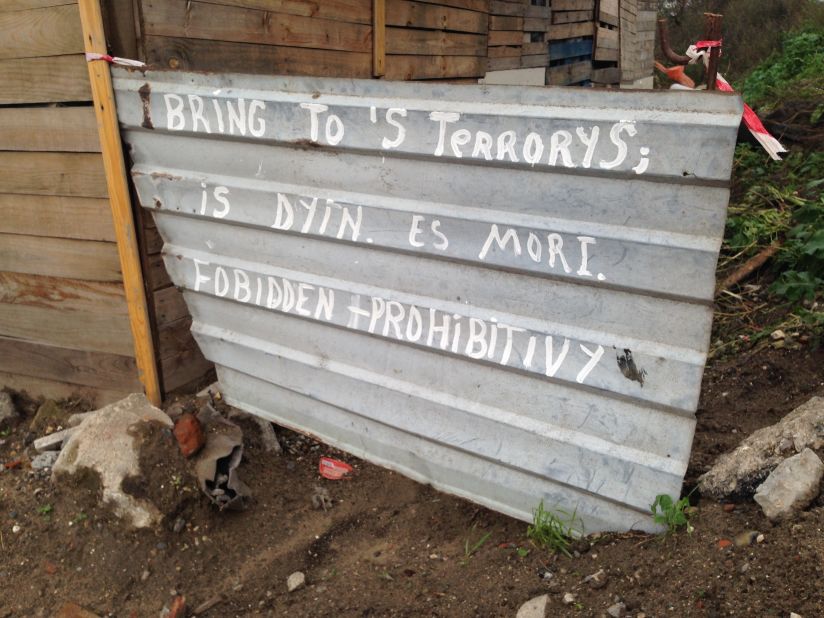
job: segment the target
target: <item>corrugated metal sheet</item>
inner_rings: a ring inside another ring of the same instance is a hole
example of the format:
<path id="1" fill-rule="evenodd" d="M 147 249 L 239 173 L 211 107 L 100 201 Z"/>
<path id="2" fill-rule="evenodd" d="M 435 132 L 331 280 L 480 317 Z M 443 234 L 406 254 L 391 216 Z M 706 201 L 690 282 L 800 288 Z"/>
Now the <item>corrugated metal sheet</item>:
<path id="1" fill-rule="evenodd" d="M 226 398 L 233 404 L 415 478 L 527 521 L 541 499 L 548 508 L 576 509 L 588 530 L 653 528 L 648 507 L 658 493 L 678 495 L 689 457 L 702 372 L 709 340 L 715 267 L 724 225 L 732 154 L 742 106 L 737 97 L 677 92 L 617 92 L 150 72 L 145 74 L 115 71 L 118 111 L 134 163 L 133 174 L 142 205 L 154 211 L 172 281 L 182 289 L 194 320 L 192 330 L 205 355 L 216 363 Z"/>

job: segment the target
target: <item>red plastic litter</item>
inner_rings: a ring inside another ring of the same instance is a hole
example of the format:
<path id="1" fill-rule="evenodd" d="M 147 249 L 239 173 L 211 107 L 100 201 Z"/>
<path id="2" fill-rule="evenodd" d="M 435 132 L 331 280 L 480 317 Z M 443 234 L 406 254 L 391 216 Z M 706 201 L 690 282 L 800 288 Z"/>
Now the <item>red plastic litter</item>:
<path id="1" fill-rule="evenodd" d="M 319 464 L 319 473 L 325 478 L 332 480 L 339 480 L 353 472 L 352 466 L 341 461 L 327 457 L 321 457 Z"/>

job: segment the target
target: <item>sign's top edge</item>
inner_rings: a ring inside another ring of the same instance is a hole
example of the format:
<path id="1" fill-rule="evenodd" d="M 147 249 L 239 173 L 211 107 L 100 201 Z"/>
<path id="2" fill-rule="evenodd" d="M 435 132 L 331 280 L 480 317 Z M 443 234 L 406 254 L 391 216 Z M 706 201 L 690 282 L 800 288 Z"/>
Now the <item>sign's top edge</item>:
<path id="1" fill-rule="evenodd" d="M 111 67 L 117 89 L 129 89 L 126 82 L 137 81 L 197 88 L 228 89 L 235 91 L 278 91 L 297 94 L 379 98 L 411 98 L 421 100 L 437 100 L 444 103 L 459 102 L 480 103 L 490 105 L 543 106 L 597 109 L 612 109 L 630 112 L 643 110 L 664 113 L 692 113 L 727 115 L 739 118 L 743 111 L 743 102 L 739 94 L 718 92 L 667 90 L 600 90 L 576 87 L 463 84 L 326 77 L 260 75 L 233 73 L 188 72 L 162 69 L 142 70 Z"/>

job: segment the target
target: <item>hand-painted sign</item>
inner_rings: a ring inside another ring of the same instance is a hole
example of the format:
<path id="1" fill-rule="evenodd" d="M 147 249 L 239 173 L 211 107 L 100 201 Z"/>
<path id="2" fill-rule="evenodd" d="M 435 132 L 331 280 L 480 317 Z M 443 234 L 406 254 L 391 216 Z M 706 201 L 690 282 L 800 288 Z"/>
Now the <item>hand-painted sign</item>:
<path id="1" fill-rule="evenodd" d="M 537 504 L 577 511 L 588 530 L 655 528 L 647 513 L 657 493 L 677 494 L 687 465 L 710 329 L 715 264 L 723 231 L 732 155 L 742 104 L 736 96 L 672 92 L 628 92 L 415 84 L 371 81 L 115 71 L 118 111 L 134 161 L 133 175 L 142 205 L 154 211 L 172 281 L 182 289 L 194 319 L 192 330 L 205 355 L 215 362 L 228 402 L 316 436 L 340 448 L 514 516 L 528 520 Z"/>

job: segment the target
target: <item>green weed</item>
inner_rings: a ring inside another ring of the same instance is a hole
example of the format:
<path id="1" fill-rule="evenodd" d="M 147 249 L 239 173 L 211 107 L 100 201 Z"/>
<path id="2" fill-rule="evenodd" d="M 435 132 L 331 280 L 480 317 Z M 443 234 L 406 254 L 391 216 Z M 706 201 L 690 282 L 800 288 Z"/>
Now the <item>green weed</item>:
<path id="1" fill-rule="evenodd" d="M 686 496 L 675 502 L 671 496 L 664 494 L 659 494 L 651 506 L 652 517 L 655 523 L 667 526 L 667 534 L 675 533 L 680 528 L 686 526 L 687 532 L 692 533 L 695 529 L 689 522 L 689 496 Z"/>
<path id="2" fill-rule="evenodd" d="M 571 541 L 574 537 L 583 535 L 583 523 L 577 515 L 577 510 L 571 513 L 558 509 L 554 512 L 546 509 L 542 500 L 533 513 L 533 524 L 527 528 L 527 537 L 540 547 L 549 549 L 554 552 L 559 552 L 571 558 L 569 549 Z"/>

